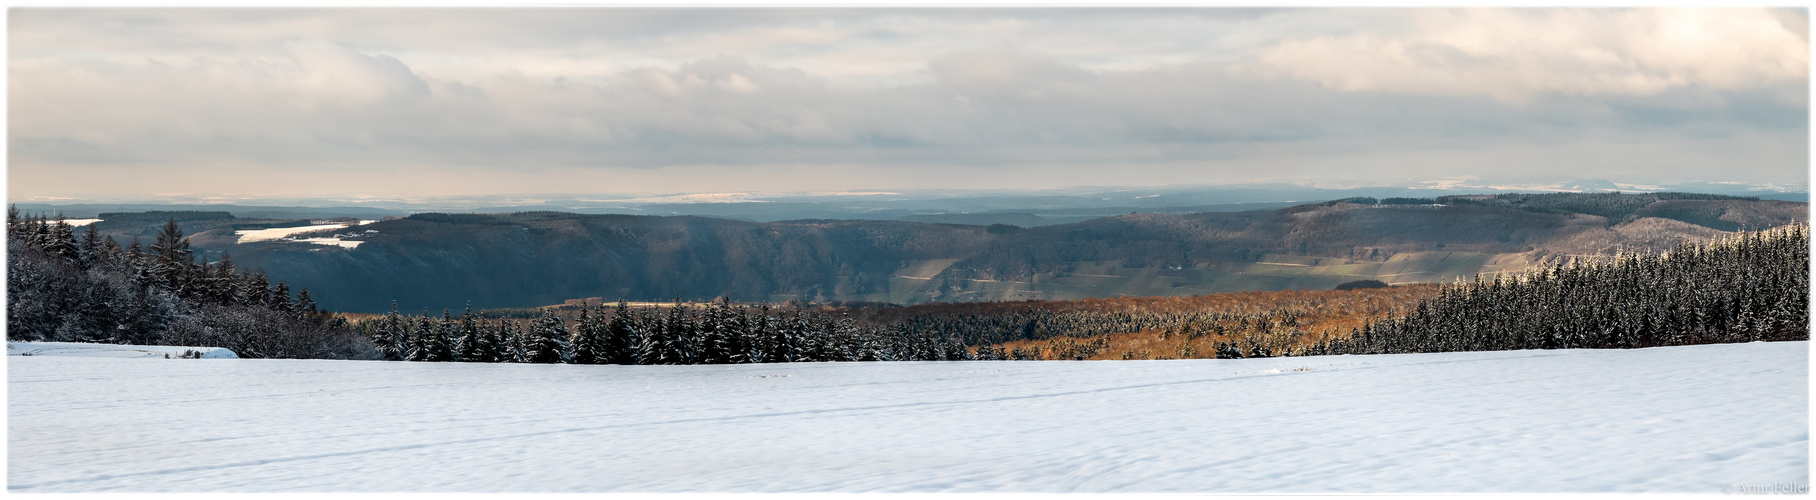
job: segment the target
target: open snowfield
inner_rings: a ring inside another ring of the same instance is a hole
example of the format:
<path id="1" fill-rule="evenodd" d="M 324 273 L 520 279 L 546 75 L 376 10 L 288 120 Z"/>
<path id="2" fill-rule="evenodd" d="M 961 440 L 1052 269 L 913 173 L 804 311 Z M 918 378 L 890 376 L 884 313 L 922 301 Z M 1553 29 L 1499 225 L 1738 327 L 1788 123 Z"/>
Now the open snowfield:
<path id="1" fill-rule="evenodd" d="M 696 366 L 597 366 L 216 359 L 186 360 L 8 356 L 8 485 L 11 492 L 134 491 L 243 491 L 1188 492 L 1548 492 L 1649 491 L 1719 493 L 1724 485 L 1808 484 L 1808 342 L 1782 342 L 1605 351 L 1576 350 L 1175 361 L 833 363 Z"/>
<path id="2" fill-rule="evenodd" d="M 330 229 L 337 229 L 349 227 L 345 224 L 325 224 L 318 225 L 250 230 L 238 230 L 234 233 L 239 236 L 238 243 L 248 243 L 281 239 L 293 234 Z"/>

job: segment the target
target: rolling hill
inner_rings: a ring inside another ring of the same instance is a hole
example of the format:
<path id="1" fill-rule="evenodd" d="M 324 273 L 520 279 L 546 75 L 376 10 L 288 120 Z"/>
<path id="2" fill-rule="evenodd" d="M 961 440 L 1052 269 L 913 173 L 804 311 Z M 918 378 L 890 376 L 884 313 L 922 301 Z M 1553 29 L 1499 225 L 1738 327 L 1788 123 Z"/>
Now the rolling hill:
<path id="1" fill-rule="evenodd" d="M 1435 282 L 1599 253 L 1662 250 L 1684 240 L 1701 240 L 1744 227 L 1760 228 L 1808 220 L 1808 204 L 1710 195 L 1605 193 L 1449 196 L 1426 200 L 1357 198 L 1271 210 L 1182 214 L 1133 214 L 1031 228 L 866 220 L 811 220 L 756 222 L 688 216 L 669 217 L 531 212 L 508 214 L 421 214 L 362 225 L 357 249 L 281 240 L 239 244 L 233 232 L 246 224 L 195 227 L 191 242 L 211 255 L 230 251 L 237 265 L 262 267 L 275 278 L 312 289 L 325 309 L 354 312 L 386 311 L 394 298 L 404 310 L 534 306 L 575 298 L 704 299 L 726 294 L 741 300 L 867 301 L 897 303 L 1194 295 L 1212 292 L 1328 288 L 1347 281 L 1372 278 L 1391 283 Z"/>

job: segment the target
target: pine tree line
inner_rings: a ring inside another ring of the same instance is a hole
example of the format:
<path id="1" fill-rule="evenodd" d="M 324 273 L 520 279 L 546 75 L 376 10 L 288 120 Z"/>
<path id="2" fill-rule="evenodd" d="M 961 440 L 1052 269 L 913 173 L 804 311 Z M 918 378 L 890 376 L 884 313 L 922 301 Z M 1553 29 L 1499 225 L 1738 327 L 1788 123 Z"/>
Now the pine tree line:
<path id="1" fill-rule="evenodd" d="M 1410 313 L 1368 324 L 1346 337 L 1317 344 L 1303 354 L 1355 354 L 1585 348 L 1625 348 L 1758 341 L 1808 340 L 1809 336 L 1809 225 L 1795 224 L 1764 231 L 1744 232 L 1704 245 L 1684 244 L 1663 255 L 1620 254 L 1610 259 L 1557 265 L 1512 276 L 1498 276 L 1450 286 L 1439 297 L 1421 303 Z"/>
<path id="2" fill-rule="evenodd" d="M 1112 337 L 1140 333 L 1180 347 L 1178 352 L 1123 351 L 1122 359 L 1233 358 L 1328 354 L 1570 348 L 1621 348 L 1808 338 L 1808 225 L 1798 224 L 1760 232 L 1744 232 L 1707 245 L 1685 244 L 1661 255 L 1620 254 L 1610 258 L 1555 265 L 1514 276 L 1493 276 L 1437 288 L 1422 297 L 1399 295 L 1400 304 L 1369 302 L 1376 294 L 1312 297 L 1264 304 L 1261 300 L 1207 301 L 1199 308 L 1149 310 L 1136 304 L 1088 306 L 1091 301 L 1042 303 L 1015 307 L 983 307 L 898 315 L 892 320 L 906 331 L 944 332 L 978 347 L 978 359 L 1086 359 L 1107 351 Z"/>
<path id="3" fill-rule="evenodd" d="M 174 219 L 167 222 L 154 243 L 145 247 L 136 237 L 124 247 L 89 224 L 80 236 L 62 217 L 22 216 L 15 207 L 7 212 L 8 260 L 8 340 L 98 342 L 146 345 L 181 345 L 229 348 L 241 357 L 326 358 L 365 358 L 372 349 L 336 316 L 319 311 L 306 287 L 293 296 L 286 282 L 271 283 L 263 271 L 236 269 L 228 255 L 213 263 L 198 259 Z"/>
<path id="4" fill-rule="evenodd" d="M 362 322 L 359 326 L 378 348 L 385 360 L 652 365 L 764 363 L 835 361 L 922 361 L 974 359 L 965 345 L 955 337 L 862 324 L 847 316 L 795 308 L 737 305 L 722 297 L 711 306 L 696 307 L 679 304 L 667 307 L 634 308 L 622 301 L 608 313 L 602 304 L 582 310 L 575 322 L 548 313 L 530 321 L 480 319 L 470 309 L 456 317 L 445 311 L 438 317 L 427 314 L 405 316 L 398 313 L 394 302 L 391 313 Z"/>

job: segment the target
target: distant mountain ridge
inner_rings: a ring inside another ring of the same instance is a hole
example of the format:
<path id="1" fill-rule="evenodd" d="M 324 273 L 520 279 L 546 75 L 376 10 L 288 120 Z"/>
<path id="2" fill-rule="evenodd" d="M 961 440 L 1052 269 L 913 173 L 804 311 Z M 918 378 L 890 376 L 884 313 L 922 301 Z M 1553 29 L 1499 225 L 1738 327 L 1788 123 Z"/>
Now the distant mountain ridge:
<path id="1" fill-rule="evenodd" d="M 520 307 L 557 303 L 579 297 L 700 300 L 726 294 L 741 300 L 873 301 L 894 303 L 1187 295 L 1226 291 L 1324 289 L 1363 278 L 1395 283 L 1446 281 L 1480 272 L 1521 269 L 1530 264 L 1618 250 L 1655 251 L 1743 227 L 1761 228 L 1808 220 L 1808 204 L 1710 195 L 1603 194 L 1516 194 L 1436 197 L 1431 204 L 1379 204 L 1382 200 L 1357 198 L 1271 210 L 1177 214 L 1139 213 L 1031 228 L 868 220 L 756 222 L 689 216 L 670 217 L 530 212 L 507 214 L 420 214 L 360 226 L 373 232 L 355 249 L 279 241 L 235 245 L 231 227 L 205 229 L 191 239 L 210 252 L 229 251 L 241 267 L 262 267 L 275 278 L 316 291 L 326 309 L 354 312 L 386 311 L 394 298 L 405 309 Z"/>
<path id="2" fill-rule="evenodd" d="M 1808 202 L 1808 186 L 1701 182 L 1660 185 L 1620 183 L 1602 179 L 1576 179 L 1536 184 L 1446 180 L 1360 187 L 1324 187 L 1285 183 L 1260 183 L 1162 187 L 1110 186 L 1031 190 L 999 189 L 871 190 L 825 193 L 707 193 L 652 195 L 549 193 L 395 199 L 360 196 L 332 198 L 165 197 L 166 202 L 72 200 L 15 202 L 16 207 L 27 213 L 60 213 L 73 218 L 90 218 L 101 212 L 170 211 L 226 211 L 239 218 L 257 219 L 338 218 L 376 219 L 428 212 L 467 213 L 501 213 L 555 211 L 587 214 L 688 215 L 766 222 L 806 219 L 889 220 L 986 225 L 999 223 L 1024 227 L 1069 223 L 1134 212 L 1175 214 L 1270 209 L 1348 197 L 1417 198 L 1478 193 L 1621 191 L 1643 193 L 1678 191 L 1747 196 L 1768 200 Z M 270 205 L 221 204 L 226 200 Z"/>

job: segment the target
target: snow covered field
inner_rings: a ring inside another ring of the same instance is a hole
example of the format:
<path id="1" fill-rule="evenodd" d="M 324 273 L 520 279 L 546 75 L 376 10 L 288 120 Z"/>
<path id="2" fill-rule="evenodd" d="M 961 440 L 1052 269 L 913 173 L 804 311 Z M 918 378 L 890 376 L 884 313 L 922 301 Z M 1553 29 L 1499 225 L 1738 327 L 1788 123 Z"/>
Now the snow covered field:
<path id="1" fill-rule="evenodd" d="M 239 236 L 237 243 L 248 243 L 281 239 L 285 238 L 293 234 L 330 229 L 339 229 L 351 226 L 344 224 L 325 224 L 317 225 L 294 227 L 260 229 L 254 230 L 238 230 L 234 233 Z"/>
<path id="2" fill-rule="evenodd" d="M 287 238 L 294 234 L 329 229 L 358 227 L 379 221 L 377 220 L 361 220 L 356 224 L 333 224 L 283 228 L 272 228 L 256 230 L 239 230 L 234 232 L 238 237 L 235 243 L 247 243 L 276 240 Z M 344 248 L 355 248 L 365 241 L 357 240 L 344 240 L 337 237 L 320 237 L 295 239 L 296 242 L 337 246 Z M 377 232 L 368 230 L 367 233 Z"/>
<path id="3" fill-rule="evenodd" d="M 13 492 L 128 491 L 383 491 L 1382 492 L 1720 491 L 1724 485 L 1808 484 L 1807 341 L 1603 351 L 1530 351 L 1235 360 L 855 363 L 693 366 L 597 366 L 216 359 L 184 360 L 9 356 L 9 489 Z"/>
<path id="4" fill-rule="evenodd" d="M 344 248 L 356 248 L 365 241 L 353 240 L 343 240 L 339 238 L 321 237 L 315 238 L 305 238 L 294 240 L 298 242 L 325 245 L 329 245 L 338 246 Z"/>

